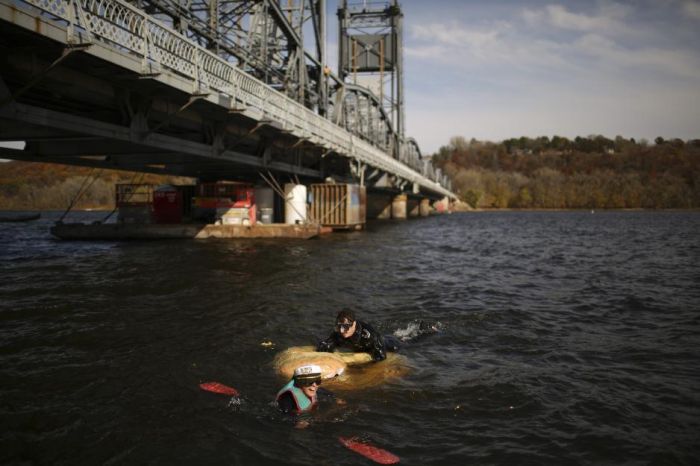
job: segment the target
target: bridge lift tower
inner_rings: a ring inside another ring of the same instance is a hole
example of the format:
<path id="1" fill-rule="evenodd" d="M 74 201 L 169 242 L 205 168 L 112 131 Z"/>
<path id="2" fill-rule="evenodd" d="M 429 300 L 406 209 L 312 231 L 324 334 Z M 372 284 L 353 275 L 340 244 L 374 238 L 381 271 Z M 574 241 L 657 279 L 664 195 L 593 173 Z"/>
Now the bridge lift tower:
<path id="1" fill-rule="evenodd" d="M 404 139 L 405 127 L 404 120 L 402 23 L 403 15 L 397 0 L 390 0 L 384 3 L 373 3 L 363 0 L 349 4 L 347 0 L 343 0 L 338 10 L 339 24 L 339 59 L 338 72 L 342 80 L 371 89 L 379 99 L 386 113 L 390 116 L 394 129 L 401 139 Z"/>

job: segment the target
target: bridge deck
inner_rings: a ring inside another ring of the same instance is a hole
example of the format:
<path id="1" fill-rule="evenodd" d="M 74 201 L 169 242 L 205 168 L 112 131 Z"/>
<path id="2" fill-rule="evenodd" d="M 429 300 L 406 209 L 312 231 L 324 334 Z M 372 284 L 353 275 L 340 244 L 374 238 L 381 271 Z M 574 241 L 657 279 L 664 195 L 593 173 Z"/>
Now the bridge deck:
<path id="1" fill-rule="evenodd" d="M 263 169 L 317 179 L 330 175 L 368 178 L 388 175 L 401 181 L 398 185 L 412 185 L 414 193 L 455 198 L 453 193 L 377 148 L 275 90 L 121 0 L 101 0 L 94 2 L 0 0 L 0 16 L 4 56 L 0 73 L 0 117 L 3 121 L 0 139 L 28 140 L 27 151 L 2 150 L 3 157 L 177 174 L 205 178 L 213 177 L 246 178 Z M 82 7 L 74 11 L 72 5 Z"/>

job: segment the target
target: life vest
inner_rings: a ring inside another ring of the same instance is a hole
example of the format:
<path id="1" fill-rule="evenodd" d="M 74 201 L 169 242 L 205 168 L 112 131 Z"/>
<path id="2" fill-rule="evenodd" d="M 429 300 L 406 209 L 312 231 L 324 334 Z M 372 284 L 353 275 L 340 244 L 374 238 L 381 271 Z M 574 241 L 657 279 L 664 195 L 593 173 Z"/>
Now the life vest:
<path id="1" fill-rule="evenodd" d="M 301 413 L 312 409 L 313 405 L 312 401 L 304 394 L 302 390 L 294 385 L 294 381 L 292 378 L 277 394 L 276 400 L 279 400 L 281 396 L 288 392 L 291 394 L 294 401 L 297 409 L 297 413 Z"/>

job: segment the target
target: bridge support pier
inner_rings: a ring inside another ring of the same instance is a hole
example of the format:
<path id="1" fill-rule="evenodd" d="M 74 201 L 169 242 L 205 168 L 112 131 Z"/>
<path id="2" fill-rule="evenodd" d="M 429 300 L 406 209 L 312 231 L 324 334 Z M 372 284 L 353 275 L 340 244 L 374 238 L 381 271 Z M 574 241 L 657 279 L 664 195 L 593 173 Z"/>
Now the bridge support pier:
<path id="1" fill-rule="evenodd" d="M 391 208 L 391 215 L 393 219 L 407 219 L 407 196 L 404 194 L 400 194 L 395 197 L 392 201 Z"/>
<path id="2" fill-rule="evenodd" d="M 392 217 L 392 206 L 389 202 L 377 215 L 376 218 L 384 220 L 393 218 Z"/>
<path id="3" fill-rule="evenodd" d="M 366 215 L 368 219 L 391 219 L 391 209 L 393 196 L 389 194 L 382 194 L 375 192 L 367 195 L 366 209 Z"/>
<path id="4" fill-rule="evenodd" d="M 448 197 L 444 197 L 444 198 L 434 203 L 434 206 L 437 213 L 448 213 L 449 211 L 450 201 Z"/>
<path id="5" fill-rule="evenodd" d="M 420 203 L 418 199 L 410 198 L 409 198 L 407 202 L 408 215 L 411 217 L 418 217 L 420 213 Z"/>
<path id="6" fill-rule="evenodd" d="M 410 197 L 405 194 L 401 194 L 394 196 L 376 193 L 367 196 L 367 218 L 378 219 L 405 219 L 408 217 L 428 217 L 433 209 L 431 206 L 431 199 Z M 448 204 L 444 199 L 439 201 L 435 202 L 435 210 L 443 209 L 442 212 L 447 209 Z M 441 205 L 441 207 L 436 206 Z"/>
<path id="7" fill-rule="evenodd" d="M 430 200 L 428 199 L 422 199 L 420 202 L 419 209 L 420 215 L 421 217 L 425 217 L 429 216 L 430 212 Z"/>

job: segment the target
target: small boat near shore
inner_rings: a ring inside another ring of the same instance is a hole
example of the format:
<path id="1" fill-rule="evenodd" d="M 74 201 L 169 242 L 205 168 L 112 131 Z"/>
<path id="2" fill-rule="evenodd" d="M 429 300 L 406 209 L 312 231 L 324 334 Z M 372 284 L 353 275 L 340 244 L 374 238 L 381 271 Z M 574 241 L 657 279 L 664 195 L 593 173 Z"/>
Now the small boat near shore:
<path id="1" fill-rule="evenodd" d="M 41 217 L 41 213 L 32 213 L 28 214 L 4 215 L 0 215 L 0 222 L 24 222 L 36 220 Z"/>

